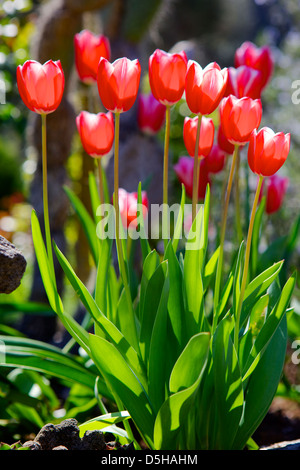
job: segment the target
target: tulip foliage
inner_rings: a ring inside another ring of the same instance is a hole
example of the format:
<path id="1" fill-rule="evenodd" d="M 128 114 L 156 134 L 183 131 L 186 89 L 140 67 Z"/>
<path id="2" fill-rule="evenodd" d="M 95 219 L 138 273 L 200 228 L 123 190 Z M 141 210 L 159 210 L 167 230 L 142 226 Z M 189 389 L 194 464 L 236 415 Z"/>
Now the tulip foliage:
<path id="1" fill-rule="evenodd" d="M 165 162 L 168 166 L 169 113 L 172 106 L 181 99 L 185 90 L 188 105 L 196 117 L 187 117 L 183 133 L 190 156 L 180 160 L 174 169 L 183 181 L 181 202 L 173 233 L 165 241 L 163 253 L 152 247 L 147 237 L 145 219 L 150 201 L 140 181 L 136 193 L 128 194 L 118 186 L 118 171 L 120 114 L 131 108 L 137 97 L 141 71 L 140 62 L 122 58 L 111 64 L 106 57 L 100 59 L 97 75 L 97 83 L 101 100 L 109 113 L 96 116 L 81 113 L 77 123 L 84 147 L 91 156 L 98 159 L 110 150 L 114 136 L 115 179 L 113 203 L 104 223 L 99 208 L 103 202 L 99 196 L 96 177 L 92 172 L 89 180 L 93 217 L 69 188 L 67 193 L 86 233 L 96 270 L 95 289 L 91 292 L 80 280 L 66 257 L 54 242 L 54 252 L 70 283 L 91 319 L 93 327 L 90 333 L 67 312 L 57 290 L 49 248 L 45 246 L 36 213 L 32 211 L 32 234 L 37 258 L 50 305 L 67 329 L 97 367 L 103 397 L 108 389 L 120 411 L 127 411 L 145 444 L 151 449 L 242 449 L 253 444 L 251 437 L 267 412 L 278 386 L 284 362 L 287 342 L 287 316 L 296 276 L 291 276 L 282 287 L 277 280 L 284 260 L 279 260 L 254 276 L 250 276 L 252 238 L 258 236 L 257 209 L 264 177 L 276 172 L 287 157 L 289 146 L 289 135 L 277 134 L 268 129 L 258 130 L 262 113 L 261 100 L 256 97 L 225 95 L 229 72 L 214 63 L 203 69 L 193 61 L 188 62 L 184 53 L 172 54 L 157 50 L 149 59 L 149 80 L 152 93 L 158 103 L 150 105 L 160 122 L 156 125 L 152 115 L 148 126 L 146 116 L 138 118 L 142 127 L 154 134 L 165 123 Z M 249 166 L 259 179 L 246 238 L 236 247 L 234 258 L 229 269 L 225 268 L 223 259 L 227 217 L 232 182 L 239 149 L 249 143 Z M 197 205 L 184 241 L 184 249 L 178 250 L 185 218 L 186 199 L 196 194 L 199 201 L 199 175 L 192 172 L 203 172 L 202 162 L 215 173 L 223 169 L 226 158 L 230 158 L 231 164 L 221 226 L 220 243 L 216 250 L 210 252 L 209 235 L 211 193 L 209 183 L 205 188 L 203 204 Z M 131 222 L 140 229 L 141 273 L 137 289 L 131 266 L 130 254 L 124 234 Z M 32 111 L 43 113 L 46 108 L 32 96 L 42 81 L 36 78 L 33 91 L 24 79 L 42 71 L 35 64 L 32 74 L 25 73 L 30 64 L 24 70 L 20 93 Z M 118 270 L 113 261 L 114 238 L 99 235 L 115 219 Z M 220 107 L 221 128 L 215 132 L 213 123 L 208 115 Z M 251 67 L 247 52 L 238 53 L 238 66 Z M 123 421 L 128 440 L 135 440 L 128 422 Z M 261 72 L 250 72 L 245 69 L 252 83 Z M 255 67 L 263 63 L 256 56 Z M 218 138 L 219 146 L 212 142 Z M 113 114 L 115 127 L 112 131 Z"/>

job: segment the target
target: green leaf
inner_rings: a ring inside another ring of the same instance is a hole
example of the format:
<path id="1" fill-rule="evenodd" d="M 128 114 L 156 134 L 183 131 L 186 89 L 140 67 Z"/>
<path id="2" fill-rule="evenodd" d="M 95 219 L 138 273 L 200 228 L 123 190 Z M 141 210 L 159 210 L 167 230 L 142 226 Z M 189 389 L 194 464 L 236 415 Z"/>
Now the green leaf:
<path id="1" fill-rule="evenodd" d="M 96 365 L 115 395 L 120 399 L 126 409 L 130 414 L 136 426 L 145 440 L 151 449 L 153 440 L 154 416 L 153 409 L 145 390 L 137 377 L 127 363 L 124 358 L 114 346 L 104 339 L 90 334 L 90 345 L 94 361 Z"/>
<path id="2" fill-rule="evenodd" d="M 169 379 L 169 375 L 168 370 L 169 362 L 167 359 L 168 355 L 168 351 L 166 351 L 166 345 L 168 341 L 167 321 L 168 313 L 167 307 L 168 303 L 169 288 L 170 282 L 168 277 L 166 277 L 163 287 L 153 327 L 151 338 L 149 351 L 148 374 L 148 393 L 155 412 L 157 412 L 164 401 Z M 161 359 L 164 355 L 164 360 Z"/>
<path id="3" fill-rule="evenodd" d="M 287 282 L 284 287 L 277 303 L 267 318 L 266 321 L 260 330 L 255 341 L 243 371 L 243 382 L 247 379 L 252 372 L 275 332 L 283 317 L 288 307 L 294 288 L 296 280 L 296 276 L 294 274 Z"/>
<path id="4" fill-rule="evenodd" d="M 216 270 L 217 265 L 219 256 L 220 248 L 221 247 L 218 247 L 213 254 L 205 266 L 203 277 L 203 287 L 205 292 L 208 289 L 210 282 Z"/>
<path id="5" fill-rule="evenodd" d="M 51 308 L 58 314 L 63 310 L 61 302 L 56 287 L 56 281 L 52 277 L 51 271 L 47 254 L 39 223 L 38 218 L 35 211 L 32 209 L 31 215 L 31 219 L 32 235 L 36 256 L 44 286 Z"/>
<path id="6" fill-rule="evenodd" d="M 10 367 L 19 367 L 23 369 L 33 370 L 48 375 L 61 378 L 70 382 L 77 382 L 87 386 L 93 389 L 96 376 L 86 368 L 72 356 L 61 351 L 60 349 L 42 342 L 25 338 L 19 338 L 0 336 L 0 340 L 5 346 L 5 359 L 1 366 Z M 101 391 L 104 392 L 104 387 Z"/>
<path id="7" fill-rule="evenodd" d="M 177 249 L 179 241 L 182 236 L 183 223 L 184 219 L 184 215 L 185 195 L 185 188 L 183 184 L 182 185 L 182 191 L 180 207 L 179 213 L 177 219 L 175 226 L 172 242 L 173 247 L 175 254 Z"/>
<path id="8" fill-rule="evenodd" d="M 96 230 L 96 226 L 94 221 L 89 213 L 81 201 L 71 189 L 65 186 L 64 189 L 72 205 L 72 206 L 80 221 L 85 234 L 88 241 L 89 245 L 94 261 L 97 267 L 99 255 L 99 241 L 97 237 Z"/>
<path id="9" fill-rule="evenodd" d="M 123 334 L 118 329 L 101 311 L 97 305 L 94 299 L 86 287 L 75 273 L 67 260 L 57 247 L 55 246 L 55 251 L 58 257 L 60 263 L 66 275 L 78 296 L 87 310 L 91 315 L 103 333 L 105 333 L 106 337 L 115 344 L 119 351 L 126 359 L 138 375 L 140 380 L 143 381 L 143 371 L 141 370 L 140 361 L 136 351 L 127 341 Z"/>
<path id="10" fill-rule="evenodd" d="M 150 252 L 151 250 L 147 239 L 147 235 L 145 231 L 145 226 L 143 216 L 138 218 L 142 219 L 142 223 L 140 225 L 140 240 L 143 258 L 144 261 Z M 138 203 L 141 207 L 142 205 L 142 192 L 141 181 L 138 186 Z"/>
<path id="11" fill-rule="evenodd" d="M 139 341 L 140 345 L 140 351 L 143 359 L 146 365 L 148 364 L 151 339 L 153 328 L 164 286 L 167 264 L 166 260 L 164 262 L 158 265 L 148 282 L 145 293 L 143 310 L 141 313 L 141 320 L 140 337 Z"/>
<path id="12" fill-rule="evenodd" d="M 242 307 L 241 318 L 241 327 L 245 323 L 251 310 L 253 306 L 261 296 L 263 294 L 264 294 L 278 275 L 282 267 L 283 261 L 280 261 L 268 268 L 260 274 L 253 280 L 249 283 L 245 290 L 245 293 Z"/>
<path id="13" fill-rule="evenodd" d="M 186 424 L 187 414 L 193 412 L 192 405 L 201 381 L 202 376 L 205 368 L 209 349 L 209 335 L 206 333 L 200 333 L 192 337 L 176 363 L 172 372 L 170 380 L 170 388 L 178 391 L 167 398 L 161 407 L 156 417 L 154 431 L 154 445 L 156 450 L 175 450 L 178 436 L 182 426 Z M 180 377 L 181 373 L 181 367 L 184 367 L 184 373 L 182 378 Z"/>
<path id="14" fill-rule="evenodd" d="M 233 282 L 233 310 L 235 318 L 236 318 L 239 300 L 240 296 L 241 278 L 242 262 L 244 255 L 244 242 L 242 242 L 239 249 L 235 270 Z"/>
<path id="15" fill-rule="evenodd" d="M 265 209 L 266 200 L 265 196 L 264 196 L 261 201 L 256 212 L 254 221 L 252 238 L 251 243 L 251 253 L 250 257 L 251 263 L 251 269 L 252 275 L 253 277 L 256 273 L 257 269 L 257 265 L 259 254 L 259 247 L 260 235 L 262 220 Z"/>
<path id="16" fill-rule="evenodd" d="M 201 328 L 203 308 L 203 286 L 201 273 L 202 267 L 204 246 L 204 211 L 203 206 L 201 206 L 193 223 L 187 240 L 184 261 L 184 286 L 186 298 L 186 307 L 189 317 L 187 320 L 188 324 L 188 328 L 191 334 L 198 332 Z"/>
<path id="17" fill-rule="evenodd" d="M 245 395 L 245 402 L 243 418 L 241 422 L 240 427 L 233 444 L 232 448 L 236 450 L 240 450 L 244 448 L 247 442 L 262 421 L 268 411 L 277 389 L 280 379 L 285 359 L 287 343 L 287 329 L 286 316 L 284 315 L 279 325 L 271 339 L 263 355 L 248 380 L 244 395 Z"/>
<path id="18" fill-rule="evenodd" d="M 168 272 L 170 280 L 168 305 L 168 309 L 171 328 L 174 336 L 174 340 L 171 344 L 172 338 L 169 338 L 170 343 L 170 347 L 176 358 L 186 344 L 187 340 L 186 323 L 184 315 L 185 309 L 183 287 L 183 273 L 174 249 L 173 244 L 169 242 L 165 254 L 165 259 L 168 260 Z"/>
<path id="19" fill-rule="evenodd" d="M 226 450 L 231 449 L 242 416 L 244 399 L 241 375 L 237 355 L 231 337 L 233 326 L 232 318 L 226 316 L 221 321 L 215 331 L 212 344 L 213 371 L 214 375 L 215 395 L 215 399 L 217 410 L 216 436 L 215 449 Z"/>
<path id="20" fill-rule="evenodd" d="M 79 425 L 80 437 L 84 435 L 86 431 L 97 430 L 101 430 L 104 432 L 110 432 L 123 438 L 125 437 L 127 442 L 129 440 L 127 433 L 121 428 L 115 425 L 124 422 L 130 418 L 130 414 L 126 411 L 120 411 L 118 412 L 108 413 L 89 420 Z"/>

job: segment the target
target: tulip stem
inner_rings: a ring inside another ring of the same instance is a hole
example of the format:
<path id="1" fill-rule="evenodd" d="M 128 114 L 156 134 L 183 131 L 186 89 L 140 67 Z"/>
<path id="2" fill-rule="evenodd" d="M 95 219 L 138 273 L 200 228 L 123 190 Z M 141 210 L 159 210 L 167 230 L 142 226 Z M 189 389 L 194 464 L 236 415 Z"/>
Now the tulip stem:
<path id="1" fill-rule="evenodd" d="M 128 277 L 127 268 L 125 264 L 124 257 L 123 245 L 120 238 L 120 221 L 119 198 L 119 141 L 120 119 L 120 114 L 118 111 L 115 115 L 115 130 L 114 153 L 114 199 L 115 219 L 116 237 L 117 253 L 119 264 L 120 275 L 123 283 L 128 307 L 128 311 L 131 316 L 131 326 L 130 331 L 133 348 L 134 347 L 137 351 L 139 347 L 138 344 L 136 327 L 134 313 L 130 288 Z"/>
<path id="2" fill-rule="evenodd" d="M 235 211 L 236 227 L 239 245 L 240 245 L 243 239 L 243 233 L 241 224 L 240 203 L 240 152 L 239 150 L 238 152 L 236 164 L 235 181 Z"/>
<path id="3" fill-rule="evenodd" d="M 103 175 L 103 171 L 101 158 L 97 159 L 96 160 L 96 161 L 98 172 L 99 187 L 99 191 L 100 203 L 103 204 L 104 204 L 105 200 L 104 195 L 104 190 Z"/>
<path id="4" fill-rule="evenodd" d="M 236 163 L 239 147 L 238 145 L 235 145 L 235 149 L 233 155 L 227 186 L 225 202 L 223 210 L 222 219 L 220 239 L 220 249 L 217 268 L 215 285 L 214 298 L 214 304 L 213 327 L 213 332 L 217 325 L 218 318 L 217 317 L 217 311 L 219 302 L 221 281 L 223 264 L 224 246 L 227 219 L 229 203 Z"/>
<path id="5" fill-rule="evenodd" d="M 166 107 L 166 120 L 165 129 L 164 152 L 164 158 L 163 181 L 163 207 L 162 230 L 162 235 L 164 243 L 165 250 L 168 242 L 167 231 L 167 226 L 168 204 L 168 177 L 169 155 L 169 151 L 170 129 L 170 108 L 168 104 Z"/>
<path id="6" fill-rule="evenodd" d="M 42 170 L 43 192 L 43 200 L 44 222 L 45 234 L 47 251 L 53 282 L 55 281 L 55 274 L 53 256 L 51 237 L 49 217 L 48 191 L 47 170 L 47 141 L 46 136 L 47 132 L 46 125 L 46 114 L 41 114 L 42 126 Z"/>
<path id="7" fill-rule="evenodd" d="M 246 247 L 244 265 L 241 286 L 235 325 L 234 336 L 234 345 L 237 353 L 238 349 L 238 344 L 240 324 L 240 320 L 242 307 L 247 280 L 248 274 L 249 263 L 251 246 L 253 229 L 256 211 L 259 199 L 259 197 L 264 177 L 260 174 L 259 178 L 256 191 L 251 214 L 248 231 Z"/>
<path id="8" fill-rule="evenodd" d="M 199 149 L 199 145 L 200 133 L 202 116 L 198 115 L 197 129 L 196 133 L 196 137 L 195 148 L 194 157 L 193 180 L 192 206 L 192 220 L 193 222 L 196 216 L 196 211 L 198 199 L 199 189 L 199 181 L 200 177 L 199 173 L 200 169 L 200 161 L 198 157 Z"/>

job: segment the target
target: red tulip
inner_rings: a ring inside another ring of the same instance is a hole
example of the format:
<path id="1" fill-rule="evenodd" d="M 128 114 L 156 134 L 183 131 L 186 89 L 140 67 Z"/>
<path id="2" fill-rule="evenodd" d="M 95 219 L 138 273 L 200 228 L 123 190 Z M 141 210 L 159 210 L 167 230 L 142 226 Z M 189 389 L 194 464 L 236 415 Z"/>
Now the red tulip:
<path id="1" fill-rule="evenodd" d="M 138 98 L 138 112 L 137 119 L 139 128 L 146 134 L 153 135 L 157 133 L 161 128 L 164 122 L 165 118 L 166 111 L 166 107 L 156 100 L 151 92 L 147 94 L 140 94 Z"/>
<path id="2" fill-rule="evenodd" d="M 76 69 L 79 77 L 82 81 L 88 83 L 97 81 L 97 74 L 98 66 L 101 56 L 109 60 L 110 60 L 111 50 L 108 38 L 103 35 L 97 35 L 87 30 L 84 30 L 74 36 L 75 62 Z"/>
<path id="3" fill-rule="evenodd" d="M 290 134 L 285 134 L 281 132 L 275 134 L 273 130 L 267 127 L 265 127 L 258 131 L 256 129 L 252 132 L 248 149 L 248 162 L 252 171 L 257 174 L 263 176 L 270 176 L 276 173 L 284 163 L 288 155 L 290 147 Z"/>
<path id="4" fill-rule="evenodd" d="M 39 114 L 48 114 L 54 112 L 58 107 L 61 101 L 63 94 L 65 81 L 63 72 L 60 61 L 55 61 L 50 60 L 43 64 L 32 60 L 27 60 L 22 67 L 20 64 L 17 68 L 17 83 L 20 95 L 24 103 L 30 110 Z"/>
<path id="5" fill-rule="evenodd" d="M 183 51 L 179 53 L 168 53 L 159 49 L 156 49 L 149 59 L 149 79 L 152 92 L 155 98 L 164 105 L 172 105 L 179 101 L 184 93 L 185 79 L 187 67 L 187 58 L 185 52 Z"/>
<path id="6" fill-rule="evenodd" d="M 124 228 L 136 228 L 138 223 L 137 215 L 138 203 L 138 195 L 136 191 L 131 193 L 120 187 L 119 192 L 119 205 L 121 218 Z M 142 191 L 142 206 L 143 217 L 145 218 L 147 214 L 149 205 L 148 199 L 146 191 Z"/>
<path id="7" fill-rule="evenodd" d="M 205 159 L 207 163 L 207 168 L 209 173 L 219 173 L 224 168 L 226 157 L 226 153 L 216 144 L 215 143 L 212 147 L 210 152 Z"/>
<path id="8" fill-rule="evenodd" d="M 261 95 L 262 87 L 262 74 L 259 70 L 243 65 L 236 68 L 230 67 L 228 70 L 228 82 L 225 94 L 225 96 L 232 94 L 238 98 L 243 98 L 241 97 L 247 96 L 253 99 L 259 99 Z"/>
<path id="9" fill-rule="evenodd" d="M 192 198 L 193 190 L 193 178 L 194 162 L 192 157 L 186 156 L 182 156 L 174 166 L 174 170 L 180 183 L 184 185 L 186 193 L 189 198 Z M 207 185 L 211 183 L 207 166 L 206 159 L 202 159 L 200 162 L 199 185 L 199 189 L 198 193 L 199 199 L 204 199 Z"/>
<path id="10" fill-rule="evenodd" d="M 214 125 L 212 119 L 202 116 L 201 121 L 200 134 L 198 152 L 198 157 L 204 157 L 208 155 L 212 147 L 214 138 Z M 198 121 L 198 116 L 192 118 L 186 117 L 184 120 L 183 133 L 183 137 L 186 148 L 190 156 L 194 157 L 195 151 L 196 141 L 196 137 Z"/>
<path id="11" fill-rule="evenodd" d="M 249 141 L 252 131 L 258 127 L 260 123 L 262 115 L 262 107 L 260 99 L 254 100 L 248 97 L 244 97 L 239 99 L 232 95 L 222 99 L 220 107 L 220 114 L 222 130 L 228 141 L 234 144 L 242 145 Z"/>
<path id="12" fill-rule="evenodd" d="M 114 127 L 113 114 L 110 112 L 106 113 L 93 114 L 83 110 L 76 118 L 76 123 L 83 147 L 88 154 L 94 158 L 98 158 L 109 153 L 113 145 L 114 137 Z"/>
<path id="13" fill-rule="evenodd" d="M 264 88 L 270 79 L 272 74 L 274 65 L 272 55 L 270 50 L 268 46 L 258 47 L 250 41 L 246 41 L 236 50 L 235 57 L 235 67 L 238 67 L 242 65 L 246 65 L 260 71 L 262 74 L 262 88 Z"/>
<path id="14" fill-rule="evenodd" d="M 288 178 L 280 176 L 276 174 L 268 178 L 267 188 L 266 201 L 266 210 L 265 208 L 267 214 L 271 214 L 279 210 L 281 206 L 288 186 L 289 180 Z"/>
<path id="15" fill-rule="evenodd" d="M 233 154 L 234 150 L 234 144 L 230 143 L 225 136 L 222 130 L 222 126 L 220 125 L 218 129 L 217 140 L 219 146 L 225 153 L 230 155 Z"/>
<path id="16" fill-rule="evenodd" d="M 132 61 L 126 57 L 118 59 L 112 63 L 102 57 L 99 63 L 97 78 L 98 88 L 99 94 L 104 107 L 113 112 L 120 113 L 128 111 L 133 105 L 136 99 L 139 87 L 141 71 L 141 67 L 138 59 Z"/>
<path id="17" fill-rule="evenodd" d="M 215 62 L 208 64 L 203 70 L 197 62 L 189 60 L 187 69 L 185 88 L 187 105 L 192 112 L 196 114 L 209 115 L 217 108 L 224 94 L 226 88 L 228 76 L 227 68 L 221 69 L 219 65 Z"/>

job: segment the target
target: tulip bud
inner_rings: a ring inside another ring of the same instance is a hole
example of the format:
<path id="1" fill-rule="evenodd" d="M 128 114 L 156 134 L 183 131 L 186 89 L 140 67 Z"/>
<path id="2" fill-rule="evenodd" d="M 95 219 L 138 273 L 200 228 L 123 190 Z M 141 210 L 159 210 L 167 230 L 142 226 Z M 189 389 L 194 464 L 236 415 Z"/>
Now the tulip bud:
<path id="1" fill-rule="evenodd" d="M 187 69 L 185 88 L 187 104 L 192 113 L 204 115 L 209 115 L 217 108 L 224 94 L 226 88 L 228 76 L 228 72 L 225 67 L 222 71 L 219 65 L 215 62 L 208 64 L 203 70 L 197 62 L 189 60 L 188 65 L 188 71 Z"/>
<path id="2" fill-rule="evenodd" d="M 146 134 L 153 135 L 157 133 L 161 128 L 164 122 L 165 118 L 166 111 L 166 107 L 156 100 L 152 94 L 153 93 L 147 94 L 140 94 L 138 98 L 138 112 L 137 119 L 140 130 Z"/>
<path id="3" fill-rule="evenodd" d="M 155 98 L 164 105 L 172 105 L 179 101 L 184 93 L 185 79 L 187 67 L 187 58 L 185 52 L 171 54 L 159 49 L 156 49 L 149 59 L 149 79 L 152 92 Z"/>
<path id="4" fill-rule="evenodd" d="M 222 99 L 220 107 L 220 115 L 222 131 L 229 142 L 235 144 L 242 145 L 249 141 L 252 131 L 258 127 L 260 123 L 262 115 L 262 107 L 260 99 L 254 100 L 248 97 L 244 97 L 239 99 L 232 95 Z"/>
<path id="5" fill-rule="evenodd" d="M 262 89 L 266 86 L 270 79 L 272 74 L 274 65 L 272 56 L 271 51 L 268 46 L 258 47 L 250 41 L 246 41 L 236 50 L 235 57 L 235 67 L 238 67 L 242 65 L 246 65 L 260 71 L 262 75 L 261 83 Z"/>
<path id="6" fill-rule="evenodd" d="M 200 134 L 198 152 L 198 157 L 203 157 L 207 156 L 211 149 L 213 144 L 214 136 L 214 125 L 212 119 L 202 116 L 201 121 Z M 192 118 L 186 117 L 184 121 L 183 133 L 183 137 L 186 148 L 190 156 L 194 157 L 195 151 L 198 120 L 198 116 Z"/>
<path id="7" fill-rule="evenodd" d="M 136 99 L 139 87 L 141 71 L 141 67 L 139 62 L 137 59 L 132 61 L 126 57 L 118 59 L 112 63 L 103 57 L 100 59 L 97 76 L 98 89 L 101 100 L 105 108 L 111 111 L 120 113 L 128 111 L 133 105 Z"/>
<path id="8" fill-rule="evenodd" d="M 276 173 L 284 163 L 288 155 L 290 148 L 290 134 L 285 134 L 281 132 L 275 134 L 273 130 L 267 127 L 264 127 L 258 131 L 256 129 L 252 132 L 248 149 L 248 162 L 252 171 L 257 174 L 263 176 L 270 176 Z"/>
<path id="9" fill-rule="evenodd" d="M 65 81 L 63 71 L 59 60 L 55 62 L 50 60 L 43 64 L 32 60 L 27 60 L 22 67 L 20 64 L 17 68 L 17 83 L 20 95 L 24 103 L 30 110 L 39 114 L 49 114 L 55 111 L 58 107 L 62 99 Z"/>
<path id="10" fill-rule="evenodd" d="M 95 158 L 101 157 L 109 153 L 112 148 L 114 139 L 114 125 L 112 112 L 93 114 L 86 111 L 82 111 L 76 118 L 76 123 L 83 147 L 89 155 Z"/>
<path id="11" fill-rule="evenodd" d="M 109 60 L 111 55 L 110 44 L 108 38 L 102 35 L 97 35 L 87 30 L 84 30 L 74 36 L 75 64 L 78 75 L 81 80 L 86 83 L 94 83 L 97 79 L 97 74 L 98 66 L 101 56 Z"/>

